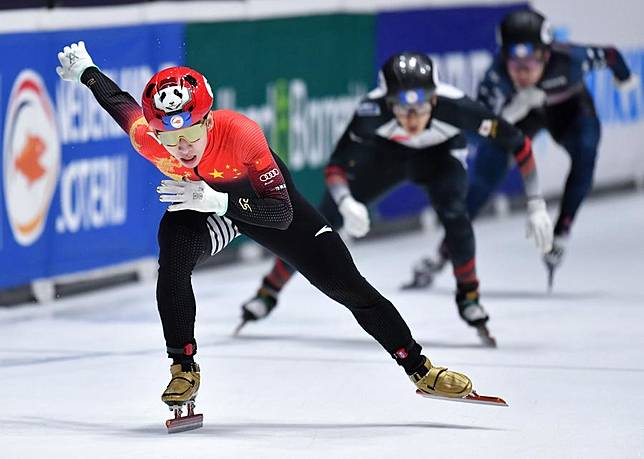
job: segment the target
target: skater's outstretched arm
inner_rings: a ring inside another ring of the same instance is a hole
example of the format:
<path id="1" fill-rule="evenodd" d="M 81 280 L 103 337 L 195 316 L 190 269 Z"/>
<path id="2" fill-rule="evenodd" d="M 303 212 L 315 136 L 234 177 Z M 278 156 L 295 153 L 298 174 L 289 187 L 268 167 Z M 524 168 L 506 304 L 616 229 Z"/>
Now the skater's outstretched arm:
<path id="1" fill-rule="evenodd" d="M 622 54 L 613 46 L 580 45 L 569 43 L 555 43 L 552 48 L 569 54 L 574 61 L 578 62 L 581 68 L 587 71 L 606 68 L 610 69 L 617 83 L 626 83 L 634 74 L 630 71 Z"/>
<path id="2" fill-rule="evenodd" d="M 467 96 L 458 99 L 439 98 L 437 110 L 437 116 L 440 109 L 441 119 L 445 119 L 464 130 L 488 139 L 499 147 L 513 156 L 519 167 L 524 182 L 527 199 L 541 198 L 541 194 L 536 167 L 530 141 L 520 130 Z"/>
<path id="3" fill-rule="evenodd" d="M 534 109 L 538 109 L 544 106 L 546 99 L 546 92 L 535 86 L 525 88 L 517 89 L 511 80 L 504 65 L 498 56 L 486 73 L 478 88 L 477 101 L 485 106 L 488 110 L 501 117 L 510 123 L 515 124 L 525 119 Z"/>
<path id="4" fill-rule="evenodd" d="M 80 82 L 87 86 L 103 109 L 107 111 L 110 115 L 129 136 L 132 145 L 137 152 L 150 161 L 162 172 L 167 176 L 173 179 L 178 180 L 191 176 L 191 170 L 184 167 L 177 161 L 173 159 L 163 147 L 150 129 L 143 115 L 141 106 L 137 103 L 133 96 L 124 91 L 95 65 L 85 46 L 84 42 L 80 41 L 64 48 L 58 55 L 61 66 L 57 67 L 57 72 L 62 79 L 73 82 Z"/>
<path id="5" fill-rule="evenodd" d="M 528 202 L 528 236 L 534 238 L 538 248 L 545 253 L 551 250 L 553 236 L 552 223 L 547 213 L 545 202 L 542 198 L 530 139 L 518 129 L 480 104 L 466 96 L 458 98 L 448 97 L 443 97 L 439 96 L 436 111 L 436 117 L 462 129 L 488 139 L 513 156 L 521 173 Z"/>
<path id="6" fill-rule="evenodd" d="M 139 119 L 143 119 L 142 109 L 133 97 L 128 93 L 124 91 L 95 65 L 85 46 L 84 42 L 80 41 L 64 48 L 58 55 L 61 66 L 57 67 L 57 72 L 62 79 L 69 81 L 78 81 L 84 84 L 91 90 L 97 101 L 110 115 L 126 133 L 130 134 L 132 127 Z"/>
<path id="7" fill-rule="evenodd" d="M 350 123 L 338 142 L 325 169 L 325 182 L 331 196 L 338 207 L 339 211 L 343 218 L 344 227 L 352 237 L 364 237 L 370 229 L 370 221 L 367 207 L 363 203 L 356 200 L 351 193 L 347 172 L 350 163 L 355 162 L 360 153 L 373 146 L 373 133 L 383 121 L 384 109 L 381 102 L 367 97 L 359 105 Z"/>

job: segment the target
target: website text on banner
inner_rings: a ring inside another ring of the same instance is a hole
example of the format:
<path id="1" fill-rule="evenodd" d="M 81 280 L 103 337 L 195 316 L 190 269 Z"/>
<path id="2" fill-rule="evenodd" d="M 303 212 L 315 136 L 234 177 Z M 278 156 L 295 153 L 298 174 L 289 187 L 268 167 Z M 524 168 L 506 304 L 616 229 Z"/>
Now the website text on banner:
<path id="1" fill-rule="evenodd" d="M 157 201 L 154 191 L 161 175 L 145 166 L 145 161 L 133 154 L 128 137 L 91 98 L 91 93 L 81 86 L 64 84 L 55 73 L 57 52 L 70 42 L 83 39 L 97 56 L 109 56 L 109 63 L 95 62 L 123 87 L 134 94 L 140 94 L 146 81 L 161 67 L 182 62 L 184 27 L 175 23 L 149 26 L 0 35 L 0 49 L 21 50 L 4 63 L 0 76 L 3 155 L 0 194 L 1 217 L 0 226 L 0 289 L 25 285 L 36 279 L 63 275 L 156 255 L 156 226 L 164 208 Z"/>

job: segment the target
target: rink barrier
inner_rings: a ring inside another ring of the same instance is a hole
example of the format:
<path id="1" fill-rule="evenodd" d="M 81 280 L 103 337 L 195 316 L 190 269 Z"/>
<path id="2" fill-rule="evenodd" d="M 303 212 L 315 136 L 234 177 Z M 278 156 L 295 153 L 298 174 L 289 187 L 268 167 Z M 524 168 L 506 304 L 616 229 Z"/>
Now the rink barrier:
<path id="1" fill-rule="evenodd" d="M 92 30 L 0 35 L 0 49 L 21 49 L 2 65 L 0 73 L 0 111 L 3 115 L 1 144 L 3 158 L 0 164 L 0 291 L 5 291 L 5 304 L 12 298 L 48 298 L 56 294 L 52 279 L 61 285 L 75 284 L 78 276 L 89 276 L 89 282 L 96 282 L 98 272 L 104 272 L 107 278 L 115 277 L 114 268 L 147 257 L 154 257 L 157 251 L 156 228 L 165 209 L 154 190 L 164 176 L 133 150 L 129 137 L 93 99 L 91 92 L 81 85 L 62 81 L 55 72 L 56 55 L 62 48 L 80 37 L 87 41 L 96 58 L 96 64 L 122 87 L 133 94 L 139 94 L 153 73 L 171 63 L 183 63 L 181 48 L 185 27 L 181 24 L 156 24 L 152 25 Z"/>

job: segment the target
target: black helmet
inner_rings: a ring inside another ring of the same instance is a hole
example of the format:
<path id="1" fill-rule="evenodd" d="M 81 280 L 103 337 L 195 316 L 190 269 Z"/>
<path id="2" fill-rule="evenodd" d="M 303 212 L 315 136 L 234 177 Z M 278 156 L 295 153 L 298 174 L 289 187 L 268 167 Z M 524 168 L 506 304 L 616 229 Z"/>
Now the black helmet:
<path id="1" fill-rule="evenodd" d="M 382 65 L 380 76 L 381 84 L 385 88 L 387 102 L 391 104 L 400 103 L 408 104 L 428 101 L 435 94 L 437 83 L 437 73 L 433 62 L 426 54 L 414 52 L 403 52 L 392 56 Z"/>
<path id="2" fill-rule="evenodd" d="M 498 31 L 498 37 L 502 50 L 503 54 L 507 57 L 511 54 L 512 48 L 518 45 L 530 45 L 536 49 L 548 47 L 552 42 L 553 38 L 551 29 L 545 17 L 533 10 L 525 9 L 521 10 L 516 10 L 506 15 L 501 22 Z"/>

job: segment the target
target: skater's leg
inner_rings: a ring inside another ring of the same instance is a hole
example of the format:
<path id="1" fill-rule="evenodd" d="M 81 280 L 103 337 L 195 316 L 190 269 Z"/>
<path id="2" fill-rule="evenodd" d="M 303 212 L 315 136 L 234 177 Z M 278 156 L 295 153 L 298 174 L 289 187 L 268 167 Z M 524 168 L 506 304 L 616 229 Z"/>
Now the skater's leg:
<path id="1" fill-rule="evenodd" d="M 431 163 L 426 165 L 426 173 L 420 176 L 431 198 L 432 205 L 445 229 L 445 238 L 451 258 L 457 286 L 456 301 L 460 317 L 469 325 L 478 328 L 484 326 L 489 317 L 484 308 L 480 305 L 478 292 L 479 282 L 476 272 L 475 241 L 472 225 L 466 209 L 465 199 L 467 191 L 467 176 L 464 164 L 449 151 L 437 151 L 433 157 Z"/>
<path id="2" fill-rule="evenodd" d="M 196 342 L 194 338 L 194 328 L 196 305 L 191 280 L 193 270 L 199 261 L 210 256 L 211 244 L 206 221 L 208 214 L 192 211 L 182 211 L 178 212 L 166 212 L 161 220 L 158 233 L 159 250 L 159 265 L 157 285 L 157 303 L 169 355 L 178 363 L 182 361 L 192 361 L 192 356 L 196 350 Z"/>
<path id="3" fill-rule="evenodd" d="M 328 296 L 347 307 L 363 329 L 373 337 L 404 369 L 421 391 L 449 397 L 462 397 L 471 391 L 471 381 L 462 374 L 435 367 L 421 353 L 421 347 L 413 338 L 407 325 L 391 302 L 385 298 L 364 279 L 357 269 L 345 245 L 335 231 L 316 234 L 327 223 L 299 194 L 291 194 L 291 200 L 296 217 L 288 230 L 282 231 L 240 225 L 240 229 L 258 242 L 281 256 L 294 266 L 315 286 Z"/>
<path id="4" fill-rule="evenodd" d="M 489 141 L 483 140 L 479 143 L 469 176 L 469 188 L 467 188 L 466 207 L 470 220 L 474 219 L 503 180 L 507 173 L 510 159 L 507 153 L 501 150 Z M 427 259 L 426 266 L 420 266 L 418 277 L 422 277 L 425 272 L 432 276 L 441 271 L 449 259 L 453 261 L 449 246 L 454 245 L 454 236 L 450 244 L 446 234 L 439 246 L 438 252 L 433 259 Z M 470 259 L 463 260 L 461 256 L 457 263 L 461 266 Z"/>
<path id="5" fill-rule="evenodd" d="M 349 171 L 349 188 L 353 197 L 363 204 L 368 205 L 388 190 L 400 183 L 405 175 L 404 159 L 388 151 L 355 149 L 353 153 L 354 159 L 347 167 Z M 254 297 L 242 304 L 242 323 L 237 331 L 247 322 L 262 319 L 268 316 L 277 305 L 280 292 L 296 272 L 295 268 L 277 256 L 271 270 L 262 280 L 262 283 Z M 335 231 L 341 229 L 343 222 L 337 206 L 328 190 L 324 194 L 317 209 Z"/>
<path id="6" fill-rule="evenodd" d="M 276 299 L 283 288 L 297 271 L 293 267 L 283 260 L 276 256 L 274 263 L 270 272 L 263 278 L 260 293 L 264 290 L 266 294 L 270 295 Z M 322 215 L 326 218 L 334 229 L 340 229 L 342 219 L 331 196 L 327 190 L 324 194 L 318 209 Z"/>
<path id="7" fill-rule="evenodd" d="M 301 273 L 315 286 L 331 298 L 348 307 L 365 330 L 373 336 L 392 355 L 399 349 L 406 347 L 412 342 L 411 333 L 393 305 L 378 293 L 359 273 L 346 247 L 336 231 L 320 233 L 316 236 L 319 229 L 329 223 L 299 195 L 295 194 L 290 198 L 297 217 L 286 231 L 267 230 L 263 228 L 240 225 L 241 231 L 284 258 Z M 418 351 L 416 363 L 420 360 Z"/>
<path id="8" fill-rule="evenodd" d="M 596 116 L 583 115 L 578 117 L 559 142 L 567 150 L 571 160 L 571 164 L 562 199 L 560 213 L 555 228 L 555 236 L 563 236 L 567 235 L 579 208 L 592 187 L 594 173 L 600 136 L 600 123 Z"/>
<path id="9" fill-rule="evenodd" d="M 478 145 L 477 152 L 470 171 L 469 184 L 469 188 L 467 191 L 467 210 L 471 219 L 475 219 L 478 215 L 480 211 L 488 201 L 493 192 L 497 189 L 505 177 L 511 160 L 506 152 L 502 150 L 491 142 L 483 139 Z"/>
<path id="10" fill-rule="evenodd" d="M 554 230 L 553 250 L 544 255 L 543 259 L 548 272 L 548 288 L 552 290 L 555 271 L 562 263 L 572 224 L 582 202 L 592 187 L 593 179 L 600 136 L 600 123 L 591 106 L 584 108 L 583 103 L 578 114 L 567 126 L 565 118 L 554 118 L 551 132 L 557 141 L 565 148 L 571 159 L 571 164 L 562 199 L 560 211 Z"/>
<path id="11" fill-rule="evenodd" d="M 196 306 L 191 281 L 192 271 L 197 264 L 222 249 L 239 233 L 229 219 L 210 214 L 187 210 L 174 212 L 166 212 L 160 222 L 158 235 L 159 249 L 159 266 L 157 286 L 157 302 L 167 348 L 168 356 L 174 360 L 171 369 L 172 378 L 161 399 L 170 405 L 178 405 L 194 399 L 199 389 L 200 379 L 199 367 L 193 362 L 197 348 L 194 332 Z"/>
<path id="12" fill-rule="evenodd" d="M 445 229 L 445 239 L 451 258 L 455 277 L 458 285 L 477 283 L 475 259 L 475 242 L 473 228 L 467 211 L 465 199 L 467 192 L 467 176 L 465 168 L 462 162 L 447 151 L 436 151 L 430 163 L 425 166 L 425 173 L 421 176 L 417 176 L 417 180 L 424 185 L 428 192 L 432 205 Z"/>
<path id="13" fill-rule="evenodd" d="M 466 201 L 469 216 L 472 221 L 476 218 L 491 196 L 500 185 L 506 176 L 509 169 L 514 163 L 511 157 L 487 139 L 482 139 L 477 142 L 476 155 L 469 171 L 469 182 Z M 542 110 L 532 110 L 528 115 L 515 126 L 531 139 L 546 126 L 546 118 Z M 438 260 L 450 258 L 446 240 L 444 240 L 439 247 Z"/>

